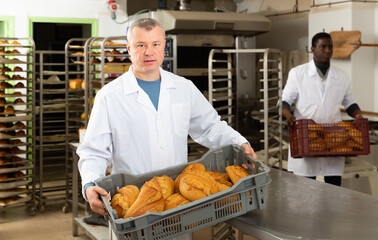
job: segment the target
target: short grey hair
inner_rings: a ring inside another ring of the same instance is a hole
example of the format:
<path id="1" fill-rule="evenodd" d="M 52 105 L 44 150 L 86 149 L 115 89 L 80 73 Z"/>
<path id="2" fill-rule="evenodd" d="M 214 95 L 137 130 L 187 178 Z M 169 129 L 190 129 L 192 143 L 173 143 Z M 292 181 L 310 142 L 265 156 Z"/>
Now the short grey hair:
<path id="1" fill-rule="evenodd" d="M 134 28 L 137 27 L 144 29 L 146 29 L 148 32 L 157 26 L 158 26 L 162 29 L 164 36 L 165 39 L 165 32 L 163 28 L 158 21 L 152 18 L 139 18 L 131 24 L 127 32 L 127 40 L 130 41 L 132 33 L 131 35 L 131 33 Z"/>

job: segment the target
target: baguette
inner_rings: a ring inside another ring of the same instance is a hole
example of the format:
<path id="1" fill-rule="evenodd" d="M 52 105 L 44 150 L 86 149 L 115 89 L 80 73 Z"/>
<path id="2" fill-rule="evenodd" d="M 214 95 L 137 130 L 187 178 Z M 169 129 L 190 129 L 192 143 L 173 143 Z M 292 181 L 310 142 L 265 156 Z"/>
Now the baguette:
<path id="1" fill-rule="evenodd" d="M 123 218 L 125 219 L 131 217 L 137 217 L 142 215 L 149 211 L 156 212 L 160 212 L 164 211 L 165 205 L 165 199 L 160 186 L 155 176 L 152 180 L 148 181 L 141 187 L 140 192 L 136 200 L 127 211 Z"/>
<path id="2" fill-rule="evenodd" d="M 184 173 L 180 181 L 179 186 L 179 191 L 183 196 L 191 201 L 194 201 L 203 198 L 219 192 L 219 189 L 215 180 L 209 174 L 204 171 L 194 170 L 189 171 L 191 172 Z"/>
<path id="3" fill-rule="evenodd" d="M 165 208 L 164 210 L 166 211 L 167 210 L 181 206 L 186 204 L 190 202 L 190 200 L 189 200 L 184 197 L 179 193 L 174 193 L 169 197 L 167 198 Z"/>
<path id="4" fill-rule="evenodd" d="M 174 181 L 169 177 L 165 175 L 164 175 L 160 177 L 154 177 L 152 180 L 157 182 L 161 189 L 163 195 L 165 199 L 168 199 L 174 192 Z"/>
<path id="5" fill-rule="evenodd" d="M 116 210 L 118 217 L 121 218 L 125 215 L 127 211 L 137 198 L 139 194 L 139 188 L 133 185 L 127 185 L 116 191 L 116 193 L 113 197 L 111 201 L 111 204 L 112 208 Z"/>
<path id="6" fill-rule="evenodd" d="M 175 180 L 174 185 L 174 191 L 175 193 L 179 193 L 179 186 L 182 176 L 187 172 L 189 172 L 193 170 L 206 171 L 205 166 L 203 164 L 199 163 L 191 163 L 193 164 L 189 164 L 181 173 Z"/>
<path id="7" fill-rule="evenodd" d="M 243 168 L 237 165 L 232 165 L 234 166 L 230 166 L 226 167 L 226 171 L 230 178 L 233 184 L 237 184 L 235 183 L 240 179 L 244 177 L 249 176 L 248 172 Z"/>
<path id="8" fill-rule="evenodd" d="M 222 191 L 228 189 L 234 185 L 229 181 L 231 181 L 230 178 L 227 173 L 222 173 L 215 171 L 216 172 L 206 171 L 209 174 L 213 177 L 216 182 L 217 185 L 219 189 L 219 191 Z"/>

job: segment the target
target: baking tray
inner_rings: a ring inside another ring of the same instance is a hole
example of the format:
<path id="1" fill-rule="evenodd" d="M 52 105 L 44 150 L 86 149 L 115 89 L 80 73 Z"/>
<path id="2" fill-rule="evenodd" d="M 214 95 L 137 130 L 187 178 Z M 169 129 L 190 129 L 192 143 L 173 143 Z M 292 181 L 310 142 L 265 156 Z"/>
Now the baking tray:
<path id="1" fill-rule="evenodd" d="M 21 179 L 20 181 L 3 182 L 0 182 L 0 190 L 11 189 L 11 188 L 15 188 L 28 185 L 28 184 L 32 182 L 28 180 Z"/>
<path id="2" fill-rule="evenodd" d="M 32 169 L 33 167 L 33 165 L 31 164 L 23 164 L 23 165 L 18 167 L 14 167 L 0 168 L 0 174 L 15 172 L 21 171 L 23 170 Z M 12 163 L 15 164 L 21 164 L 18 162 L 16 163 Z M 4 164 L 3 166 L 5 166 Z"/>
<path id="3" fill-rule="evenodd" d="M 20 196 L 14 197 L 3 199 L 2 200 L 1 198 L 0 207 L 5 207 L 13 205 L 16 205 L 20 204 L 25 203 L 31 200 L 31 196 L 29 194 L 28 196 L 22 197 Z M 3 203 L 4 202 L 6 203 Z"/>
<path id="4" fill-rule="evenodd" d="M 19 187 L 19 188 L 8 189 L 4 190 L 0 190 L 0 198 L 6 198 L 19 195 L 28 193 L 30 191 L 26 188 Z"/>

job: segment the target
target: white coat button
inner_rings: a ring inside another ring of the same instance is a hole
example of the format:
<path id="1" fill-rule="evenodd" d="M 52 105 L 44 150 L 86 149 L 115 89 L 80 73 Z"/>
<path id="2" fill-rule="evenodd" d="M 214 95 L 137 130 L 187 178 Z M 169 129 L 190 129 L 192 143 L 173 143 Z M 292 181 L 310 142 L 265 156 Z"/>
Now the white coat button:
<path id="1" fill-rule="evenodd" d="M 160 120 L 161 119 L 160 115 L 157 115 L 157 120 Z"/>
<path id="2" fill-rule="evenodd" d="M 165 143 L 164 145 L 163 143 L 160 147 L 163 149 L 166 147 Z"/>

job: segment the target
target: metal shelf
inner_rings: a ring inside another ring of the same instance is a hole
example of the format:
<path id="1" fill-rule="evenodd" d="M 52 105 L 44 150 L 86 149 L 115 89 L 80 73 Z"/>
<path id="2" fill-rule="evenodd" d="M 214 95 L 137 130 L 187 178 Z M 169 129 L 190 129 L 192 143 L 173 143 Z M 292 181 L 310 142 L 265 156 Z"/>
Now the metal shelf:
<path id="1" fill-rule="evenodd" d="M 8 179 L 0 181 L 0 189 L 8 189 L 15 194 L 0 198 L 5 204 L 0 206 L 0 212 L 16 207 L 24 206 L 28 207 L 30 215 L 36 215 L 36 195 L 35 142 L 35 92 L 32 90 L 35 89 L 35 45 L 33 39 L 29 38 L 1 38 L 1 40 L 10 42 L 17 41 L 21 45 L 13 44 L 1 44 L 0 48 L 5 48 L 10 47 L 18 50 L 22 53 L 11 53 L 1 54 L 1 61 L 0 66 L 4 67 L 15 64 L 23 69 L 23 71 L 6 71 L 6 73 L 12 73 L 20 79 L 7 79 L 8 77 L 2 78 L 0 82 L 8 82 L 12 85 L 21 82 L 28 86 L 23 88 L 1 89 L 6 90 L 6 94 L 2 95 L 1 98 L 6 98 L 6 103 L 1 107 L 13 106 L 17 115 L 7 114 L 2 111 L 0 122 L 7 127 L 0 130 L 0 139 L 7 144 L 2 144 L 2 150 L 6 152 L 1 157 L 5 160 L 5 164 L 0 164 L 0 175 L 8 172 Z M 20 104 L 16 104 L 12 101 L 17 98 L 21 99 L 26 103 Z M 26 190 L 22 192 L 13 191 L 15 187 L 22 187 Z M 16 132 L 20 130 L 27 134 L 23 136 L 17 136 Z M 22 122 L 26 127 L 19 127 L 14 123 Z M 3 134 L 3 132 L 10 131 L 16 134 Z M 16 60 L 12 57 L 19 57 L 22 56 L 22 60 Z M 13 140 L 21 140 L 21 143 L 16 144 Z M 15 157 L 19 158 L 17 162 L 12 161 Z M 15 95 L 11 92 L 18 92 L 21 94 Z"/>
<path id="2" fill-rule="evenodd" d="M 56 178 L 65 179 L 66 175 L 65 172 L 60 170 L 59 166 L 65 166 L 65 154 L 66 150 L 65 143 L 65 114 L 66 110 L 65 101 L 66 95 L 65 84 L 66 86 L 65 77 L 66 72 L 62 71 L 65 66 L 64 62 L 55 62 L 55 59 L 64 59 L 65 51 L 37 51 L 39 71 L 38 72 L 38 79 L 36 92 L 38 100 L 38 107 L 36 112 L 38 127 L 37 126 L 38 135 L 36 138 L 38 160 L 38 172 L 39 182 L 38 186 L 39 208 L 41 212 L 44 211 L 44 207 L 48 201 L 52 201 L 51 196 L 51 192 L 61 191 L 61 184 L 56 184 Z M 62 144 L 62 148 L 50 148 L 58 144 Z M 62 137 L 55 139 L 51 139 L 57 134 Z M 64 194 L 60 194 L 60 199 L 65 199 Z M 51 157 L 52 154 L 58 157 Z"/>

